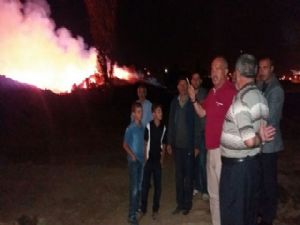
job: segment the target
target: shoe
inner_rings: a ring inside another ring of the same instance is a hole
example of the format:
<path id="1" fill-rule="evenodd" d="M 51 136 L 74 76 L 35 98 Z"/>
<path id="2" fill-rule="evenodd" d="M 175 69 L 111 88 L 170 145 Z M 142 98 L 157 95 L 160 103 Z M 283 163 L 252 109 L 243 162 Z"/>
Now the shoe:
<path id="1" fill-rule="evenodd" d="M 136 218 L 134 217 L 129 217 L 128 219 L 128 223 L 131 225 L 138 225 L 138 222 Z"/>
<path id="2" fill-rule="evenodd" d="M 209 200 L 209 195 L 207 193 L 203 193 L 202 196 L 202 200 L 207 201 Z"/>
<path id="3" fill-rule="evenodd" d="M 152 215 L 152 219 L 155 220 L 157 219 L 158 213 L 159 212 L 153 212 Z"/>
<path id="4" fill-rule="evenodd" d="M 183 210 L 182 213 L 184 215 L 188 215 L 190 210 Z"/>
<path id="5" fill-rule="evenodd" d="M 195 196 L 200 192 L 196 189 L 194 189 L 193 192 L 193 196 Z"/>
<path id="6" fill-rule="evenodd" d="M 143 218 L 146 213 L 146 212 L 141 211 L 143 210 L 138 210 L 137 214 L 136 212 L 137 217 L 136 215 L 136 220 L 139 221 Z"/>
<path id="7" fill-rule="evenodd" d="M 178 214 L 183 210 L 181 208 L 177 207 L 176 208 L 172 213 L 172 215 L 174 215 Z"/>

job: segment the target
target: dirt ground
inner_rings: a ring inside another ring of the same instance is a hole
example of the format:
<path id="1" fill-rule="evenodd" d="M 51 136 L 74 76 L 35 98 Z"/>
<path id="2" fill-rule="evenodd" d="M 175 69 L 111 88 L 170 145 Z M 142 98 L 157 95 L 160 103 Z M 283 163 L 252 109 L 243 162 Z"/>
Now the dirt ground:
<path id="1" fill-rule="evenodd" d="M 27 163 L 23 164 L 11 164 L 1 169 L 1 177 L 0 221 L 4 224 L 12 224 L 15 220 L 23 215 L 37 217 L 40 225 L 122 225 L 126 223 L 128 204 L 128 181 L 126 161 L 121 159 L 118 164 L 110 165 L 105 164 L 101 165 L 85 164 L 41 165 Z M 160 214 L 157 220 L 152 220 L 151 215 L 146 215 L 140 220 L 141 225 L 159 224 L 164 225 L 210 225 L 209 207 L 208 202 L 203 200 L 196 196 L 193 202 L 193 209 L 188 216 L 179 215 L 173 216 L 171 212 L 175 206 L 174 166 L 172 158 L 167 157 L 163 170 L 163 189 Z M 280 159 L 279 179 L 281 195 L 276 225 L 294 225 L 299 224 L 300 214 L 300 196 L 299 192 L 300 182 L 299 178 L 300 172 L 300 153 L 290 150 L 281 154 Z M 291 149 L 296 146 L 297 142 L 290 142 Z M 122 154 L 121 149 L 117 149 Z"/>
<path id="2" fill-rule="evenodd" d="M 22 165 L 12 165 L 3 169 L 1 179 L 1 191 L 2 195 L 1 204 L 6 206 L 0 209 L 1 221 L 5 224 L 12 224 L 13 220 L 20 217 L 21 215 L 25 215 L 38 218 L 39 224 L 64 225 L 76 225 L 82 224 L 87 225 L 106 224 L 117 225 L 126 224 L 128 204 L 128 179 L 126 166 L 123 162 L 121 166 L 104 167 L 100 165 L 69 165 L 57 166 L 24 164 Z M 140 224 L 210 224 L 208 202 L 204 201 L 197 197 L 194 200 L 194 207 L 189 216 L 180 215 L 176 216 L 171 215 L 171 211 L 175 208 L 174 172 L 172 159 L 168 158 L 165 163 L 163 170 L 163 191 L 160 214 L 157 220 L 153 221 L 150 215 L 146 215 L 141 219 Z"/>
<path id="3" fill-rule="evenodd" d="M 0 217 L 3 224 L 12 224 L 15 220 L 23 215 L 33 217 L 37 217 L 40 225 L 122 225 L 126 223 L 128 204 L 128 181 L 126 164 L 122 161 L 121 165 L 106 166 L 96 165 L 40 165 L 26 164 L 10 165 L 2 169 L 0 182 L 1 184 Z M 163 190 L 161 202 L 161 209 L 158 219 L 154 221 L 151 216 L 147 214 L 141 219 L 140 224 L 145 225 L 157 224 L 166 225 L 210 225 L 209 203 L 196 196 L 193 202 L 193 208 L 190 214 L 186 216 L 182 215 L 171 215 L 171 211 L 175 208 L 175 193 L 173 160 L 169 157 L 166 161 L 163 170 Z M 276 225 L 294 225 L 299 224 L 300 213 L 299 200 L 300 195 L 298 191 L 300 186 L 299 176 L 300 172 L 299 159 L 300 161 L 300 155 L 298 152 L 289 162 L 280 163 L 280 172 L 279 176 L 281 195 Z M 281 159 L 290 158 L 288 152 L 282 154 Z"/>
<path id="4" fill-rule="evenodd" d="M 129 109 L 120 104 L 118 107 L 100 108 L 90 111 L 94 107 L 89 107 L 88 118 L 94 123 L 91 127 L 88 120 L 75 126 L 72 124 L 77 123 L 81 117 L 74 117 L 72 113 L 65 115 L 61 121 L 64 125 L 51 135 L 51 139 L 42 139 L 28 129 L 15 141 L 10 143 L 11 134 L 3 136 L 7 139 L 2 138 L 3 146 L 2 150 L 6 152 L 16 149 L 22 149 L 17 153 L 10 153 L 0 164 L 0 225 L 12 225 L 23 215 L 27 217 L 37 218 L 37 225 L 122 225 L 127 224 L 128 198 L 128 178 L 125 154 L 121 147 L 123 133 L 128 120 L 129 115 L 123 113 Z M 280 203 L 278 209 L 278 215 L 274 225 L 298 225 L 300 220 L 300 170 L 299 131 L 300 127 L 299 108 L 300 99 L 298 94 L 289 96 L 286 103 L 283 124 L 283 132 L 285 143 L 285 151 L 280 154 L 279 165 Z M 175 196 L 174 167 L 172 157 L 168 156 L 163 169 L 163 188 L 160 213 L 157 220 L 152 220 L 151 215 L 146 215 L 141 219 L 140 224 L 145 225 L 159 224 L 164 225 L 210 225 L 209 203 L 196 196 L 193 202 L 193 208 L 189 215 L 171 215 L 172 210 L 176 207 Z M 33 143 L 38 150 L 33 153 L 28 150 L 33 149 Z M 33 225 L 32 222 L 25 225 Z M 29 113 L 24 116 L 30 117 Z M 65 108 L 69 108 L 68 104 Z M 151 208 L 151 204 L 147 207 Z"/>

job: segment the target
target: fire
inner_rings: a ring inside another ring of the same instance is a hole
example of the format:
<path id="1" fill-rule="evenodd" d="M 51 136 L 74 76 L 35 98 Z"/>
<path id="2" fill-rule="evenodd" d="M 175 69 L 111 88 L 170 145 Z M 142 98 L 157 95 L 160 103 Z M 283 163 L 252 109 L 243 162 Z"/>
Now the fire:
<path id="1" fill-rule="evenodd" d="M 57 29 L 53 20 L 49 17 L 50 13 L 50 9 L 48 3 L 43 0 L 29 0 L 23 3 L 17 0 L 0 0 L 0 35 L 1 39 L 0 44 L 0 74 L 21 82 L 31 84 L 43 89 L 49 89 L 55 92 L 70 92 L 74 84 L 79 84 L 87 78 L 96 72 L 97 52 L 95 48 L 88 48 L 81 37 L 73 37 L 70 31 L 65 28 L 61 28 Z M 123 79 L 128 79 L 131 77 L 129 72 L 122 68 L 115 66 L 115 73 L 118 78 Z"/>
<path id="2" fill-rule="evenodd" d="M 136 73 L 134 68 L 118 67 L 120 66 L 114 65 L 114 77 L 125 80 L 131 81 L 135 81 L 139 77 L 137 73 Z"/>

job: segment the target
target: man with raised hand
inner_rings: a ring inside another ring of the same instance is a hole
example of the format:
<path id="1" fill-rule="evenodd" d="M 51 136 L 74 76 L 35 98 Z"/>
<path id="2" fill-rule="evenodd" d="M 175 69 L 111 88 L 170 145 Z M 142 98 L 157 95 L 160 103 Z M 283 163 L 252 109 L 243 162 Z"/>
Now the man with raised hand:
<path id="1" fill-rule="evenodd" d="M 220 140 L 222 129 L 222 127 L 226 113 L 232 102 L 232 100 L 236 93 L 236 90 L 233 84 L 227 80 L 228 68 L 228 63 L 224 57 L 216 57 L 211 64 L 211 78 L 213 83 L 213 87 L 209 92 L 203 103 L 199 103 L 196 98 L 196 94 L 194 88 L 190 84 L 188 89 L 189 95 L 197 114 L 201 117 L 206 117 L 205 132 L 205 138 L 207 153 L 207 173 L 208 191 L 210 199 L 210 208 L 213 225 L 220 225 L 220 217 L 219 194 L 219 186 L 221 170 L 221 163 Z"/>

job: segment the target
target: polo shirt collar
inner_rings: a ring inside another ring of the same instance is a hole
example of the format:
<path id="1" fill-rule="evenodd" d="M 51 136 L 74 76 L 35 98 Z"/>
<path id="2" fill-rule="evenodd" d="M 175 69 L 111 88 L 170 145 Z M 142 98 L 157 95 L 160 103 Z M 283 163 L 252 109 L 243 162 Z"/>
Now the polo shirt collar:
<path id="1" fill-rule="evenodd" d="M 226 89 L 230 84 L 230 81 L 226 80 L 221 87 L 217 89 L 214 87 L 213 86 L 213 91 L 214 93 L 224 90 L 222 89 Z"/>

